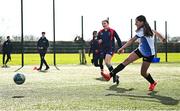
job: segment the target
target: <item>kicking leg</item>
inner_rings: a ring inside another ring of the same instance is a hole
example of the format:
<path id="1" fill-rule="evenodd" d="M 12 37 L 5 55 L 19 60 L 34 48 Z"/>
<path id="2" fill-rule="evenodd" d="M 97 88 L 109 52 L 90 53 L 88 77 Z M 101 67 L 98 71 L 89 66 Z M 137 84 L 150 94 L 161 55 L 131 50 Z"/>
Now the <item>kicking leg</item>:
<path id="1" fill-rule="evenodd" d="M 111 75 L 112 76 L 122 70 L 129 64 L 138 59 L 139 59 L 139 56 L 134 52 L 133 52 L 128 56 L 129 57 L 125 59 L 123 63 L 120 64 L 110 73 Z"/>
<path id="2" fill-rule="evenodd" d="M 108 74 L 103 74 L 104 78 L 108 81 L 111 80 L 109 79 L 118 73 L 118 72 L 124 69 L 127 65 L 140 58 L 135 52 L 133 52 L 128 56 L 127 60 L 126 58 L 124 62 L 119 64 L 115 69 L 111 71 L 110 75 Z"/>

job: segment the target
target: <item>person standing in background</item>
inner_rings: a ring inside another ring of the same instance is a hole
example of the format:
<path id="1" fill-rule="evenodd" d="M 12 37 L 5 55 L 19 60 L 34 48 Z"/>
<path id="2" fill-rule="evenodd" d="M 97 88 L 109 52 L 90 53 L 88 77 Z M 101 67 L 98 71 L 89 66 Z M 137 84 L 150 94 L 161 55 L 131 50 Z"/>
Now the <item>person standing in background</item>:
<path id="1" fill-rule="evenodd" d="M 49 68 L 49 67 L 45 59 L 45 57 L 47 50 L 49 46 L 49 42 L 45 36 L 45 32 L 42 32 L 42 37 L 40 37 L 39 41 L 38 39 L 37 48 L 40 55 L 40 61 L 41 59 L 40 63 L 40 67 L 36 70 L 41 70 L 44 63 L 46 67 L 45 70 L 48 70 Z"/>
<path id="2" fill-rule="evenodd" d="M 2 47 L 3 61 L 3 66 L 1 67 L 7 67 L 7 64 L 11 59 L 12 45 L 10 38 L 10 36 L 7 36 L 7 40 L 3 43 Z M 5 61 L 6 56 L 7 54 L 7 58 Z"/>

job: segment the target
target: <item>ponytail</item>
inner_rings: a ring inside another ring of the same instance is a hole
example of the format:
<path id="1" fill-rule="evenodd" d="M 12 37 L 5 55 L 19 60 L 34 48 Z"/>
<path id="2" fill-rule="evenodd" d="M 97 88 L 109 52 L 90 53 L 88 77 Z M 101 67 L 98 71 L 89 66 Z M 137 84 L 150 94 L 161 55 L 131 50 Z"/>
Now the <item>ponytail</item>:
<path id="1" fill-rule="evenodd" d="M 148 36 L 153 36 L 153 33 L 150 26 L 149 25 L 147 21 L 145 22 L 144 23 L 144 28 L 143 26 L 144 31 L 144 35 L 150 37 Z"/>

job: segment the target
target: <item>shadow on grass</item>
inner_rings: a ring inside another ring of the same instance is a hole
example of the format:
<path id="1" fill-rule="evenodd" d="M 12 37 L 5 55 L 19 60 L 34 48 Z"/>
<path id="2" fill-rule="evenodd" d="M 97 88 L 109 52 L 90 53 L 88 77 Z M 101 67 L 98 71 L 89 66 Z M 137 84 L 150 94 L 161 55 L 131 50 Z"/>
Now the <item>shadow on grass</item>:
<path id="1" fill-rule="evenodd" d="M 39 70 L 39 72 L 43 73 L 47 73 L 49 71 L 45 70 Z"/>
<path id="2" fill-rule="evenodd" d="M 95 80 L 103 81 L 107 81 L 102 77 L 98 77 L 100 78 L 95 78 Z"/>
<path id="3" fill-rule="evenodd" d="M 115 91 L 118 93 L 124 93 L 129 91 L 133 91 L 135 89 L 133 88 L 128 89 L 116 87 L 119 85 L 113 85 L 109 87 L 110 88 L 106 90 L 110 90 Z"/>
<path id="4" fill-rule="evenodd" d="M 24 96 L 14 96 L 11 98 L 24 98 Z"/>
<path id="5" fill-rule="evenodd" d="M 23 67 L 23 66 L 19 68 L 14 71 L 15 72 L 16 72 L 22 69 Z"/>
<path id="6" fill-rule="evenodd" d="M 142 101 L 156 102 L 160 102 L 161 104 L 168 105 L 175 105 L 179 104 L 179 100 L 174 99 L 171 97 L 165 96 L 157 95 L 158 92 L 157 91 L 153 91 L 147 94 L 149 95 L 146 96 L 142 96 L 130 94 L 108 94 L 105 96 L 124 96 L 131 97 L 128 99 L 136 100 L 140 99 Z M 155 100 L 144 100 L 146 99 L 157 99 Z"/>
<path id="7" fill-rule="evenodd" d="M 160 101 L 162 104 L 167 105 L 177 105 L 179 102 L 179 100 L 176 100 L 171 97 L 164 96 L 158 95 L 156 95 L 157 91 L 153 91 L 147 94 L 151 96 L 150 97 L 154 98 Z"/>

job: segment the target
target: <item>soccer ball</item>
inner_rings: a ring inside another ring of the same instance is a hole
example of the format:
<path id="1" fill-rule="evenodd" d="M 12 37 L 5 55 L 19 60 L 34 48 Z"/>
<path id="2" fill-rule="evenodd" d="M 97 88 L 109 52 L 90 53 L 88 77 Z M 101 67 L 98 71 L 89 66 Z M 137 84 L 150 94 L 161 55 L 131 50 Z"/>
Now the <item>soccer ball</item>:
<path id="1" fill-rule="evenodd" d="M 15 83 L 18 85 L 20 85 L 24 83 L 25 81 L 25 76 L 22 74 L 18 73 L 13 77 L 15 78 L 13 78 Z"/>

